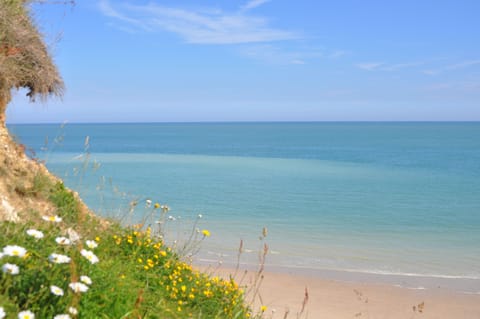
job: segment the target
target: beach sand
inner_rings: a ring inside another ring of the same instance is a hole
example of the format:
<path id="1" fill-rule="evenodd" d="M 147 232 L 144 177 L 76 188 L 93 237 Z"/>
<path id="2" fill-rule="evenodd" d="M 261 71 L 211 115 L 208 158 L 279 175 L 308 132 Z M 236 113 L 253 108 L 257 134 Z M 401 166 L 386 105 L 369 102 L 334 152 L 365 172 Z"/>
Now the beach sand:
<path id="1" fill-rule="evenodd" d="M 267 306 L 265 312 L 266 318 L 285 318 L 285 314 L 288 310 L 288 318 L 308 318 L 312 319 L 327 318 L 429 318 L 467 318 L 475 319 L 480 318 L 480 295 L 460 293 L 445 289 L 408 289 L 385 284 L 380 284 L 361 282 L 345 282 L 334 280 L 324 279 L 314 276 L 300 274 L 275 272 L 266 270 L 253 306 L 257 312 L 262 305 Z M 252 287 L 255 281 L 255 272 L 239 270 L 235 278 L 240 284 Z M 230 269 L 220 268 L 210 271 L 214 274 L 227 277 L 236 271 Z M 305 297 L 305 288 L 308 292 L 308 301 L 302 313 L 299 317 Z M 253 296 L 251 290 L 247 300 Z"/>

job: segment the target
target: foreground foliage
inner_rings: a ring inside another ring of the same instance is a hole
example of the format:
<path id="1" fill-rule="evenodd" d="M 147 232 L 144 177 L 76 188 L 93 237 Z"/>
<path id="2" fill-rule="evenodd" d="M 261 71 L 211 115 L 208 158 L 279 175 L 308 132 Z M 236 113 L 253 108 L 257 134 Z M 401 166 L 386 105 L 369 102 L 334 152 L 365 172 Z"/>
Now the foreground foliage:
<path id="1" fill-rule="evenodd" d="M 232 279 L 227 280 L 209 276 L 194 269 L 163 243 L 161 237 L 153 234 L 151 229 L 140 226 L 129 228 L 122 227 L 117 224 L 107 224 L 80 211 L 72 194 L 60 183 L 52 185 L 45 183 L 41 191 L 53 201 L 58 208 L 54 215 L 31 211 L 29 220 L 23 223 L 0 223 L 0 267 L 0 318 L 34 318 L 68 318 L 248 318 L 252 316 L 249 308 L 245 305 L 243 289 Z M 208 231 L 199 232 L 202 240 L 209 235 Z M 160 208 L 156 204 L 152 210 Z"/>

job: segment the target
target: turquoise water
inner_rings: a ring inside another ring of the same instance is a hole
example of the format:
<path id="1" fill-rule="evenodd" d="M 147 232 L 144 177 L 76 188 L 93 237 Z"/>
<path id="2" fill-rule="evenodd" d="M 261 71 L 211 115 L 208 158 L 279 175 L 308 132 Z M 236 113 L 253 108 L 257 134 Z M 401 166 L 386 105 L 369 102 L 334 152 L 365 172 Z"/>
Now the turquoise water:
<path id="1" fill-rule="evenodd" d="M 90 206 L 105 215 L 114 215 L 127 209 L 127 202 L 133 198 L 142 201 L 147 198 L 168 204 L 172 209 L 170 214 L 178 220 L 170 222 L 172 231 L 185 231 L 175 223 L 191 224 L 199 212 L 202 216 L 201 227 L 210 229 L 212 236 L 204 244 L 198 258 L 234 262 L 239 239 L 243 239 L 246 250 L 244 262 L 255 263 L 262 227 L 269 227 L 268 241 L 271 252 L 266 262 L 281 267 L 439 278 L 463 278 L 474 283 L 470 291 L 480 292 L 480 123 L 223 123 L 193 124 L 106 124 L 48 125 L 9 125 L 10 131 L 46 161 L 49 168 L 67 181 L 68 185 L 77 189 Z M 89 136 L 90 167 L 84 171 L 81 167 L 85 136 Z M 94 160 L 102 165 L 96 170 L 92 168 Z M 123 191 L 125 200 L 118 199 Z M 112 188 L 120 190 L 113 195 Z"/>

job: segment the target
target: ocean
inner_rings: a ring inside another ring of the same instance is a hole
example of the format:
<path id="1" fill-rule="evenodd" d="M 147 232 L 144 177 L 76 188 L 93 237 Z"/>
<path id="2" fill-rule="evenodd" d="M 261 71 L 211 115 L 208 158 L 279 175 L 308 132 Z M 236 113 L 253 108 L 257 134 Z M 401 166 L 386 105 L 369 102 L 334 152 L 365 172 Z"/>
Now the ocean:
<path id="1" fill-rule="evenodd" d="M 188 236 L 191 227 L 207 228 L 212 235 L 204 240 L 196 258 L 200 262 L 221 261 L 227 264 L 235 264 L 241 239 L 245 248 L 240 262 L 255 265 L 262 242 L 258 239 L 264 226 L 268 229 L 267 241 L 269 249 L 266 262 L 271 268 L 315 273 L 348 280 L 353 276 L 362 276 L 420 289 L 440 286 L 451 287 L 469 293 L 480 293 L 480 123 L 369 122 L 361 123 L 350 122 L 316 123 L 185 123 L 8 125 L 9 130 L 35 157 L 45 161 L 48 168 L 63 179 L 68 186 L 78 191 L 87 204 L 103 216 L 120 216 L 130 222 L 139 222 L 147 210 L 143 207 L 146 199 L 169 205 L 171 218 L 168 222 L 170 241 L 179 241 Z M 134 212 L 128 215 L 130 201 L 139 202 Z M 204 217 L 195 225 L 199 213 Z"/>

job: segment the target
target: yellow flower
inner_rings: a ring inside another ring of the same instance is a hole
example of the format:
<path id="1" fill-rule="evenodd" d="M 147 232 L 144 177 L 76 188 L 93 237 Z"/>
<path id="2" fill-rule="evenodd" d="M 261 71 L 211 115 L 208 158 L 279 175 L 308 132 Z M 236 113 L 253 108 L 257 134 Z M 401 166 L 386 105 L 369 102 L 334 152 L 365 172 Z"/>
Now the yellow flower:
<path id="1" fill-rule="evenodd" d="M 159 203 L 155 203 L 154 206 L 155 210 L 156 209 L 160 208 L 160 204 Z"/>
<path id="2" fill-rule="evenodd" d="M 210 232 L 207 230 L 202 230 L 202 233 L 204 237 L 209 237 L 210 236 Z"/>
<path id="3" fill-rule="evenodd" d="M 265 312 L 267 310 L 267 306 L 263 305 L 260 307 L 261 312 Z"/>

